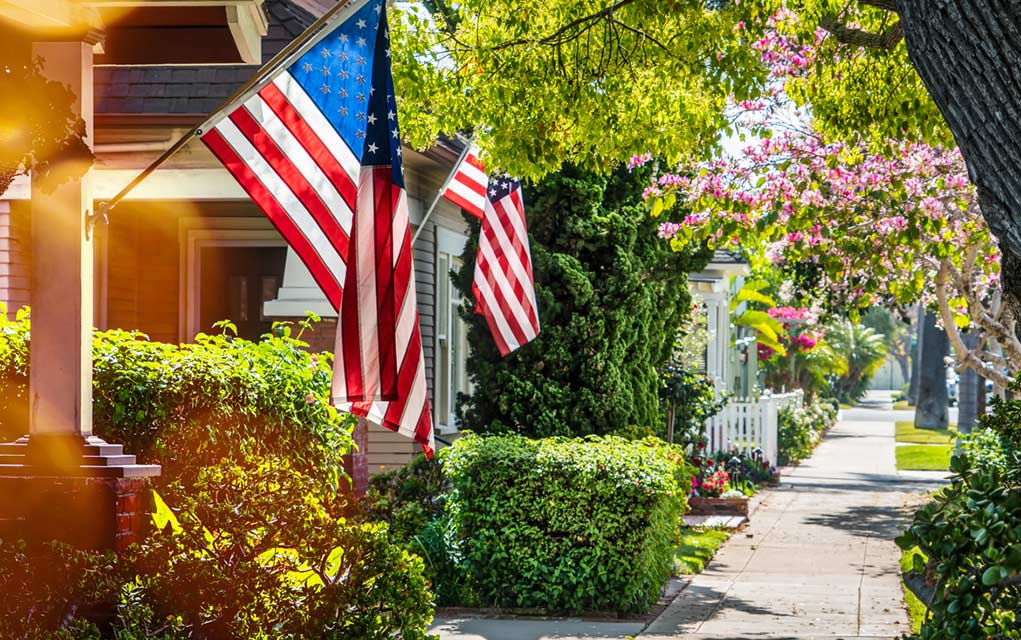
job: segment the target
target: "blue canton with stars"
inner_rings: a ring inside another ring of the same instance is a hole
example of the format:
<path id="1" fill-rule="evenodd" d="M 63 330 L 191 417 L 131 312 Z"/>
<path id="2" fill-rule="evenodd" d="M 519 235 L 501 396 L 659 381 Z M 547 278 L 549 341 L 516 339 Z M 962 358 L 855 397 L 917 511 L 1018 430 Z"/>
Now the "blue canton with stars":
<path id="1" fill-rule="evenodd" d="M 379 0 L 370 0 L 288 68 L 288 72 L 304 89 L 363 165 L 394 165 L 394 182 L 403 187 L 400 157 L 400 142 L 390 65 L 389 39 L 384 4 Z"/>
<path id="2" fill-rule="evenodd" d="M 488 197 L 491 203 L 495 204 L 504 198 L 513 191 L 520 188 L 520 181 L 505 175 L 503 176 L 494 176 L 490 178 L 488 189 Z"/>

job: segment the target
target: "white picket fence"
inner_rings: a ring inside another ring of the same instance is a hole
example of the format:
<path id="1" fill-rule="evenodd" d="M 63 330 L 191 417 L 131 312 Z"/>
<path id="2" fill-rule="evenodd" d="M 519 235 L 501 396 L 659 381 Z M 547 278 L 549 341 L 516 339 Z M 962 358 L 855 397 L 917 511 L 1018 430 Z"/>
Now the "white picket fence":
<path id="1" fill-rule="evenodd" d="M 781 408 L 792 405 L 797 405 L 803 402 L 803 391 L 799 390 L 780 394 L 764 394 L 756 400 L 741 400 L 728 402 L 720 412 L 708 420 L 706 426 L 707 446 L 709 452 L 738 450 L 750 454 L 756 449 L 760 449 L 767 460 L 776 465 L 778 450 L 778 413 Z"/>

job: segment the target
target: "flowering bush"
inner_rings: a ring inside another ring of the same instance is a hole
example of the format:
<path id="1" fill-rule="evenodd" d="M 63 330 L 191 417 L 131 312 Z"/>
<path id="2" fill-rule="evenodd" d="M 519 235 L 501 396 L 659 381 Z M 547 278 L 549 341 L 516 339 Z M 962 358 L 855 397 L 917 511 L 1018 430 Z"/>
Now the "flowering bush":
<path id="1" fill-rule="evenodd" d="M 836 422 L 837 409 L 832 402 L 816 398 L 806 398 L 804 404 L 791 408 L 782 408 L 778 414 L 779 426 L 778 442 L 779 446 L 779 464 L 784 465 L 794 464 L 809 456 L 821 437 L 822 433 Z"/>
<path id="2" fill-rule="evenodd" d="M 727 490 L 739 491 L 744 495 L 753 493 L 756 486 L 769 480 L 774 476 L 776 469 L 770 462 L 761 456 L 761 452 L 757 451 L 750 455 L 742 451 L 734 450 L 730 451 L 719 451 L 709 457 L 691 456 L 689 461 L 698 469 L 692 483 L 692 495 L 704 497 L 718 497 Z"/>
<path id="3" fill-rule="evenodd" d="M 716 469 L 707 477 L 701 480 L 695 489 L 698 495 L 702 497 L 719 497 L 729 488 L 730 482 L 730 476 L 724 469 Z"/>

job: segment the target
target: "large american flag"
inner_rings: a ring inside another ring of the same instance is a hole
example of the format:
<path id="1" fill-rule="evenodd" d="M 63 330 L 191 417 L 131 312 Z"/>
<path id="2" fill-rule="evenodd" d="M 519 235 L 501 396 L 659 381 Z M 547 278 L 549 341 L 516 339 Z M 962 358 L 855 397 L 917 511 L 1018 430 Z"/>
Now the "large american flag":
<path id="1" fill-rule="evenodd" d="M 529 243 L 520 184 L 516 180 L 506 177 L 494 177 L 489 180 L 481 226 L 473 283 L 476 312 L 485 317 L 501 355 L 505 356 L 537 337 L 540 329 Z"/>
<path id="2" fill-rule="evenodd" d="M 201 137 L 296 251 L 339 314 L 332 398 L 340 407 L 417 440 L 431 456 L 434 446 L 415 294 L 407 198 L 402 170 L 400 137 L 392 78 L 385 6 L 381 0 L 351 2 L 326 29 L 298 51 L 296 60 L 254 87 L 237 105 L 210 118 Z"/>

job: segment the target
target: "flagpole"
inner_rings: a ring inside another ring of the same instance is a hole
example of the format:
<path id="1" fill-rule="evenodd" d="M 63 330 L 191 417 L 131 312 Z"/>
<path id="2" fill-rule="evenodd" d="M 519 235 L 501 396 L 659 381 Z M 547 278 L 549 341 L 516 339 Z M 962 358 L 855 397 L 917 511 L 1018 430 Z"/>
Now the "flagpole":
<path id="1" fill-rule="evenodd" d="M 420 222 L 411 242 L 413 247 L 423 231 L 426 223 L 431 216 L 462 162 L 471 149 L 474 138 L 474 136 L 468 139 L 465 146 L 447 178 L 444 182 L 427 211 Z"/>
<path id="2" fill-rule="evenodd" d="M 253 87 L 260 83 L 290 60 L 293 55 L 302 48 L 309 48 L 319 42 L 313 37 L 342 10 L 359 1 L 357 0 L 340 0 L 295 39 L 289 43 L 269 61 L 257 70 L 254 76 L 240 87 L 213 111 L 211 115 L 186 133 L 144 169 L 112 198 L 99 204 L 96 215 L 91 219 L 100 218 L 106 219 L 107 215 L 130 192 L 198 135 L 203 134 L 203 127 L 215 116 L 229 107 Z"/>

